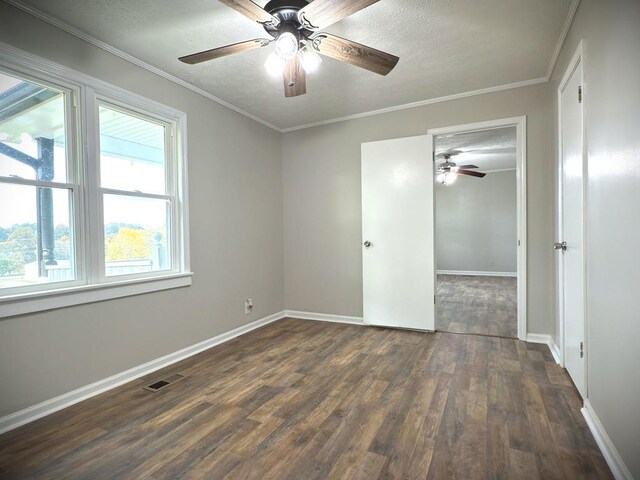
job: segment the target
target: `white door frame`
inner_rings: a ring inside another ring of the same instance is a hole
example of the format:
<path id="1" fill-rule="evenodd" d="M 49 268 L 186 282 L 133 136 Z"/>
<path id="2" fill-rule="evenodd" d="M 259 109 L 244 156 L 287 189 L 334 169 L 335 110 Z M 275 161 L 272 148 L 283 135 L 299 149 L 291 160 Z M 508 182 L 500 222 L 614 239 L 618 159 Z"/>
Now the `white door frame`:
<path id="1" fill-rule="evenodd" d="M 587 248 L 587 218 L 586 213 L 587 209 L 588 167 L 587 144 L 585 118 L 586 101 L 584 74 L 585 70 L 584 66 L 583 41 L 580 42 L 566 70 L 558 87 L 557 95 L 558 105 L 558 133 L 557 178 L 557 200 L 556 223 L 558 241 L 562 241 L 563 235 L 563 170 L 562 99 L 561 94 L 577 68 L 582 63 L 582 69 L 580 83 L 582 87 L 582 129 L 583 169 L 582 173 L 583 209 L 583 262 L 584 288 L 583 294 L 584 328 L 584 383 L 585 393 L 588 394 L 588 330 L 587 326 L 588 320 L 588 311 L 586 303 L 588 285 L 587 270 L 587 258 L 586 254 Z M 564 298 L 562 293 L 564 289 L 564 258 L 560 254 L 557 265 L 557 281 L 556 296 L 560 358 L 560 365 L 564 367 L 565 359 L 565 333 Z"/>
<path id="2" fill-rule="evenodd" d="M 517 212 L 517 237 L 518 241 L 517 252 L 517 300 L 518 304 L 517 317 L 517 338 L 524 341 L 527 337 L 527 182 L 526 175 L 527 171 L 526 140 L 526 116 L 521 116 L 433 129 L 429 129 L 427 133 L 431 136 L 432 146 L 434 136 L 446 134 L 454 134 L 485 130 L 511 126 L 516 127 L 517 142 L 516 153 Z"/>

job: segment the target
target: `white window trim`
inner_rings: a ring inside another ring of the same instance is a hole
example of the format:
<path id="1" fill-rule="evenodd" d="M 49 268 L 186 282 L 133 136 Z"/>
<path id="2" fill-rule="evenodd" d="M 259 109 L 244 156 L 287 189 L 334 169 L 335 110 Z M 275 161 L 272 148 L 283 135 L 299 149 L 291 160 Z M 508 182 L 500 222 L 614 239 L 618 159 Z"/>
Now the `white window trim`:
<path id="1" fill-rule="evenodd" d="M 101 170 L 100 160 L 99 135 L 92 139 L 97 143 L 91 157 L 96 162 L 93 166 L 98 182 L 98 194 L 97 202 L 100 212 L 91 228 L 95 228 L 89 236 L 96 237 L 102 236 L 104 231 L 104 195 L 126 196 L 133 198 L 145 198 L 163 200 L 171 200 L 172 210 L 168 219 L 171 268 L 159 272 L 155 271 L 133 274 L 121 275 L 110 277 L 105 275 L 105 266 L 104 249 L 99 249 L 92 258 L 93 262 L 92 271 L 97 275 L 98 279 L 95 283 L 101 284 L 121 281 L 127 279 L 140 279 L 151 278 L 163 275 L 177 274 L 182 272 L 182 258 L 181 249 L 182 239 L 178 228 L 181 224 L 182 215 L 178 204 L 180 200 L 178 192 L 181 179 L 179 160 L 180 156 L 174 136 L 178 129 L 178 125 L 176 121 L 158 116 L 140 109 L 129 107 L 125 102 L 115 101 L 102 95 L 102 93 L 94 92 L 95 105 L 91 105 L 91 111 L 95 111 L 98 120 L 100 106 L 117 110 L 125 115 L 136 115 L 145 120 L 154 121 L 163 126 L 170 135 L 165 135 L 165 158 L 167 169 L 165 176 L 165 194 L 158 194 L 103 187 L 100 180 Z M 178 172 L 177 179 L 173 172 Z"/>
<path id="2" fill-rule="evenodd" d="M 102 200 L 91 202 L 92 212 L 84 203 L 84 195 L 78 194 L 74 200 L 74 217 L 76 233 L 76 266 L 78 279 L 72 281 L 43 285 L 36 291 L 25 291 L 0 297 L 0 318 L 24 314 L 187 286 L 191 284 L 192 274 L 190 270 L 187 150 L 186 138 L 187 130 L 187 118 L 185 113 L 66 67 L 0 42 L 0 65 L 16 72 L 35 79 L 68 88 L 73 105 L 86 105 L 67 117 L 77 127 L 77 137 L 69 134 L 70 147 L 78 151 L 79 160 L 75 173 L 78 177 L 69 180 L 76 184 L 81 176 L 84 180 L 81 184 L 95 195 L 101 195 L 99 181 L 99 164 L 87 169 L 87 161 L 96 161 L 97 139 L 86 133 L 98 131 L 95 124 L 97 117 L 86 113 L 97 109 L 97 101 L 104 101 L 134 111 L 138 110 L 146 116 L 156 117 L 163 122 L 171 122 L 174 132 L 175 154 L 173 159 L 178 178 L 173 178 L 175 201 L 173 220 L 176 224 L 175 233 L 178 240 L 173 242 L 173 268 L 153 275 L 130 275 L 102 278 L 97 267 L 103 253 L 94 248 L 88 240 L 87 232 L 96 231 L 96 219 L 101 219 L 99 209 Z M 78 137 L 82 144 L 77 146 Z"/>
<path id="3" fill-rule="evenodd" d="M 86 285 L 12 296 L 4 300 L 0 304 L 2 308 L 0 318 L 26 314 L 83 304 L 96 302 L 187 286 L 191 285 L 193 273 L 188 272 L 179 274 L 163 275 L 152 278 L 128 280 L 102 284 Z"/>

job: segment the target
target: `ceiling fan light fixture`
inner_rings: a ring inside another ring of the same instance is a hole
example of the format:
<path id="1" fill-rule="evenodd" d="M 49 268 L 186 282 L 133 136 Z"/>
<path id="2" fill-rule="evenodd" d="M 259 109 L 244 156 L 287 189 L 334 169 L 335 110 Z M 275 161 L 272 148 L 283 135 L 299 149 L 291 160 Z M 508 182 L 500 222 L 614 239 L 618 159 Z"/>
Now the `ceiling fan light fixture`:
<path id="1" fill-rule="evenodd" d="M 285 60 L 291 59 L 293 57 L 298 53 L 299 47 L 299 40 L 297 36 L 293 33 L 289 31 L 285 31 L 279 35 L 276 41 L 276 52 L 278 56 Z"/>
<path id="2" fill-rule="evenodd" d="M 275 43 L 275 54 L 266 60 L 265 65 L 270 74 L 282 78 L 285 97 L 297 97 L 306 93 L 307 74 L 319 69 L 321 59 L 318 54 L 338 60 L 383 76 L 389 74 L 399 61 L 399 57 L 320 30 L 329 26 L 378 2 L 380 0 L 266 0 L 259 2 L 252 0 L 218 0 L 223 4 L 241 14 L 256 24 L 261 25 L 270 38 L 256 38 L 179 57 L 179 61 L 190 65 L 194 65 L 232 55 L 267 47 Z M 303 55 L 301 51 L 305 49 L 309 52 Z"/>
<path id="3" fill-rule="evenodd" d="M 448 171 L 444 172 L 441 172 L 437 174 L 436 179 L 437 182 L 445 186 L 447 186 L 451 185 L 457 181 L 458 175 L 456 172 L 452 171 Z"/>
<path id="4" fill-rule="evenodd" d="M 311 74 L 317 71 L 320 66 L 322 62 L 322 58 L 316 52 L 312 50 L 306 47 L 300 52 L 302 65 L 307 74 Z"/>
<path id="5" fill-rule="evenodd" d="M 271 53 L 267 58 L 264 65 L 267 71 L 271 76 L 276 77 L 282 76 L 285 67 L 286 61 L 282 57 L 275 53 Z"/>

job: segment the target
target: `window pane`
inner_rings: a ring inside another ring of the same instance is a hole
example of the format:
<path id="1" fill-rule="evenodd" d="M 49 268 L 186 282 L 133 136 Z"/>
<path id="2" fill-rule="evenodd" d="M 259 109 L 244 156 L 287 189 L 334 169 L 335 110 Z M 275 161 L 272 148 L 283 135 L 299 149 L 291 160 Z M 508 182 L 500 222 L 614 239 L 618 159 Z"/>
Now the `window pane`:
<path id="1" fill-rule="evenodd" d="M 99 110 L 100 137 L 101 183 L 103 187 L 122 190 L 161 194 L 165 194 L 165 127 L 159 124 L 100 105 Z"/>
<path id="2" fill-rule="evenodd" d="M 66 182 L 66 158 L 64 93 L 0 72 L 0 176 L 17 176 L 27 179 L 36 179 L 46 181 Z"/>
<path id="3" fill-rule="evenodd" d="M 168 211 L 171 203 L 164 200 L 106 194 L 104 198 L 105 252 L 105 271 L 107 276 L 131 274 L 170 269 L 171 265 L 168 229 Z"/>
<path id="4" fill-rule="evenodd" d="M 0 288 L 16 287 L 33 284 L 73 280 L 75 276 L 73 257 L 73 237 L 71 225 L 71 191 L 64 189 L 44 188 L 0 183 Z"/>

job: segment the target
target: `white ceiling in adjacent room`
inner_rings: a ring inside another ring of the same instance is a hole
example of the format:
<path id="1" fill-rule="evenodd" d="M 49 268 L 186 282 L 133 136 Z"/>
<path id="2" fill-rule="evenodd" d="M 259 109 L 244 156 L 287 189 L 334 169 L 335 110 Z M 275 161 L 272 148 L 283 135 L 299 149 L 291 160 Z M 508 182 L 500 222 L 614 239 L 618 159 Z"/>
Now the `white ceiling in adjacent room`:
<path id="1" fill-rule="evenodd" d="M 454 153 L 450 160 L 459 165 L 466 164 L 473 164 L 479 167 L 479 171 L 486 171 L 510 169 L 516 169 L 516 146 L 517 136 L 515 127 L 504 127 L 492 129 L 465 133 L 436 136 L 435 141 L 435 149 L 438 163 L 444 162 L 443 153 Z"/>
<path id="2" fill-rule="evenodd" d="M 401 57 L 397 67 L 385 77 L 327 58 L 317 73 L 308 78 L 306 95 L 285 99 L 281 79 L 269 77 L 263 63 L 273 47 L 268 47 L 196 65 L 187 65 L 178 61 L 178 57 L 203 50 L 251 39 L 268 37 L 262 27 L 215 0 L 194 0 L 177 2 L 173 0 L 12 0 L 34 8 L 143 61 L 175 76 L 281 129 L 437 98 L 546 77 L 574 0 L 383 0 L 329 27 L 326 31 Z M 267 1 L 257 0 L 262 7 Z"/>

